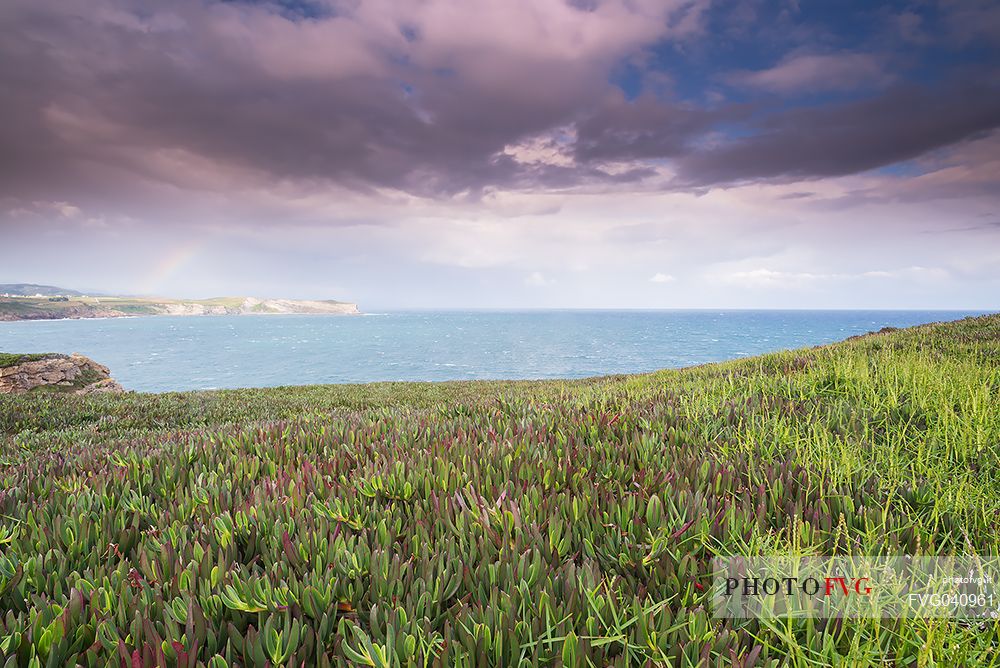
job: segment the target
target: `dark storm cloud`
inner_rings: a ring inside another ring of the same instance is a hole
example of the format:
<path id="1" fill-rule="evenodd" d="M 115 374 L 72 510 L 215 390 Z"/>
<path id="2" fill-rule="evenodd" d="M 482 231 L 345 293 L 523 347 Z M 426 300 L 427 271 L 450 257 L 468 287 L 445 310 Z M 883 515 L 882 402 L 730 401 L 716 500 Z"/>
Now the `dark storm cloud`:
<path id="1" fill-rule="evenodd" d="M 143 154 L 160 149 L 184 149 L 226 165 L 244 166 L 286 179 L 321 178 L 356 184 L 403 186 L 423 155 L 429 164 L 455 162 L 458 167 L 468 156 L 496 143 L 484 135 L 473 145 L 455 142 L 421 120 L 405 102 L 401 85 L 385 78 L 350 74 L 330 80 L 275 76 L 207 42 L 207 37 L 184 29 L 154 33 L 123 26 L 94 25 L 79 16 L 61 23 L 52 18 L 34 23 L 34 30 L 25 31 L 21 53 L 5 54 L 3 81 L 14 81 L 13 118 L 9 117 L 2 137 L 11 154 L 26 159 L 6 167 L 32 177 L 60 162 L 49 150 L 39 153 L 35 147 L 60 147 L 70 160 L 91 157 L 105 163 L 132 161 L 139 172 L 149 169 Z M 160 174 L 155 177 L 185 179 L 185 174 Z M 32 82 L 17 75 L 33 71 Z"/>
<path id="2" fill-rule="evenodd" d="M 428 25 L 403 30 L 411 21 L 404 15 L 380 25 L 380 16 L 326 17 L 315 20 L 290 20 L 287 7 L 271 15 L 269 6 L 220 6 L 184 1 L 168 12 L 144 13 L 124 2 L 96 3 L 93 11 L 75 5 L 12 3 L 2 12 L 11 37 L 0 45 L 0 81 L 8 103 L 0 136 L 5 190 L 23 194 L 44 189 L 93 192 L 94 180 L 116 181 L 123 169 L 151 180 L 190 188 L 190 173 L 161 164 L 162 152 L 215 165 L 221 170 L 248 170 L 266 177 L 297 182 L 333 182 L 355 189 L 386 187 L 427 195 L 446 195 L 486 187 L 568 186 L 591 180 L 623 181 L 651 173 L 645 166 L 609 174 L 590 164 L 574 167 L 522 164 L 502 154 L 506 146 L 569 121 L 608 93 L 604 71 L 623 54 L 668 32 L 618 4 L 606 27 L 591 9 L 558 8 L 596 35 L 593 44 L 576 54 L 572 34 L 565 43 L 518 45 L 518 26 L 498 27 L 494 44 L 422 43 L 418 36 L 449 29 L 446 18 L 428 17 Z M 654 15 L 664 20 L 670 13 L 657 8 Z"/>
<path id="3" fill-rule="evenodd" d="M 1000 126 L 1000 91 L 996 88 L 968 86 L 924 87 L 899 87 L 871 100 L 818 108 L 794 109 L 769 116 L 753 129 L 751 135 L 686 157 L 681 163 L 679 177 L 682 182 L 702 185 L 777 178 L 802 179 L 852 174 L 912 159 L 938 148 L 978 136 Z"/>
<path id="4" fill-rule="evenodd" d="M 688 153 L 691 149 L 689 142 L 714 127 L 721 119 L 737 117 L 736 109 L 730 107 L 725 111 L 702 109 L 691 105 L 667 104 L 647 96 L 629 102 L 617 95 L 577 123 L 577 139 L 575 145 L 575 156 L 579 162 L 584 163 L 606 160 L 635 160 L 672 158 Z"/>
<path id="5" fill-rule="evenodd" d="M 905 161 L 997 127 L 1000 103 L 995 86 L 902 86 L 867 100 L 801 108 L 718 100 L 710 107 L 674 96 L 643 94 L 629 100 L 610 80 L 615 65 L 643 51 L 705 37 L 698 22 L 706 1 L 489 3 L 484 0 L 416 4 L 382 2 L 206 3 L 184 0 L 152 9 L 128 0 L 96 0 L 92 3 L 14 0 L 0 8 L 7 35 L 0 43 L 0 90 L 6 103 L 0 131 L 0 197 L 142 205 L 193 191 L 232 193 L 267 183 L 317 189 L 329 185 L 370 192 L 385 188 L 432 197 L 475 196 L 488 188 L 538 190 L 591 186 L 610 187 L 655 179 L 662 169 L 678 173 L 673 187 L 701 187 L 731 182 L 844 175 Z M 532 141 L 549 143 L 561 160 L 534 159 L 516 147 Z M 559 130 L 569 135 L 561 144 L 550 138 Z M 785 77 L 782 91 L 799 80 Z"/>

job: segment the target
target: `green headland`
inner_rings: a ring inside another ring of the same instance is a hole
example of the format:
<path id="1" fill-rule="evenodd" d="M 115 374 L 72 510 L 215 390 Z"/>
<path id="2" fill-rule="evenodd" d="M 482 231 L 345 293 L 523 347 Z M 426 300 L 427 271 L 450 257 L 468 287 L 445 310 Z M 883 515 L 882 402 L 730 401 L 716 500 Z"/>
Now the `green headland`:
<path id="1" fill-rule="evenodd" d="M 183 316 L 206 315 L 315 314 L 355 314 L 359 312 L 356 304 L 332 300 L 263 299 L 252 297 L 221 297 L 191 300 L 168 298 L 131 296 L 85 295 L 77 291 L 53 286 L 30 284 L 0 284 L 0 321 L 96 318 L 165 315 Z"/>

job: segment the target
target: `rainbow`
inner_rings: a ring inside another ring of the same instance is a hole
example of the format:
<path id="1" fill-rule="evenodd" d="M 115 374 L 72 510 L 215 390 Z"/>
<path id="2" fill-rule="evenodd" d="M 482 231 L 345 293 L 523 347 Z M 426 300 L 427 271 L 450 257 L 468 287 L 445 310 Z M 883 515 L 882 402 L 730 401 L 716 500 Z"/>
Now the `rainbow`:
<path id="1" fill-rule="evenodd" d="M 145 275 L 140 284 L 140 291 L 145 294 L 150 294 L 162 289 L 166 281 L 187 265 L 194 258 L 203 251 L 206 245 L 204 241 L 190 241 L 179 246 L 164 255 L 155 263 L 150 271 Z"/>

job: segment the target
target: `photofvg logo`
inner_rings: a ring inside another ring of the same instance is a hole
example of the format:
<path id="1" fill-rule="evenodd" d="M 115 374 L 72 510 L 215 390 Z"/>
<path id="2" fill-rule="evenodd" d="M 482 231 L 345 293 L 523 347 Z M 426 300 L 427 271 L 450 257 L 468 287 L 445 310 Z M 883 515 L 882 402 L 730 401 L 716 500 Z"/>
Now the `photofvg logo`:
<path id="1" fill-rule="evenodd" d="M 738 590 L 741 596 L 776 595 L 780 592 L 788 596 L 794 595 L 796 589 L 806 596 L 847 596 L 854 595 L 869 596 L 871 592 L 870 579 L 866 577 L 858 578 L 836 577 L 827 576 L 821 580 L 814 577 L 785 577 L 781 578 L 769 577 L 741 577 L 726 577 L 725 592 L 728 597 Z"/>
<path id="2" fill-rule="evenodd" d="M 716 617 L 759 618 L 816 617 L 882 618 L 903 617 L 943 617 L 973 619 L 1000 617 L 1000 558 L 967 555 L 956 557 L 724 557 L 713 560 L 713 613 Z"/>

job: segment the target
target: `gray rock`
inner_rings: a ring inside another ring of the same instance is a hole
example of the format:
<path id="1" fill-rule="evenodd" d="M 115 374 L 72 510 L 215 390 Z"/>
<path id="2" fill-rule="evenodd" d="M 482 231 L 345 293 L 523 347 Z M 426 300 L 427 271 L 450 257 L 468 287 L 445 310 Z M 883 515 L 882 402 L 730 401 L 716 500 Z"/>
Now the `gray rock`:
<path id="1" fill-rule="evenodd" d="M 102 392 L 124 392 L 123 388 L 111 378 L 109 369 L 85 356 L 75 353 L 71 355 L 53 354 L 41 359 L 14 365 L 0 369 L 0 394 L 14 394 L 28 392 L 43 386 L 56 386 L 60 392 L 75 394 L 88 394 Z M 90 381 L 84 383 L 84 376 Z"/>

